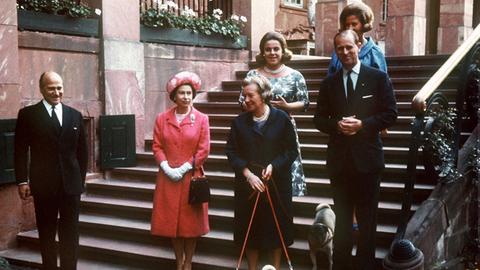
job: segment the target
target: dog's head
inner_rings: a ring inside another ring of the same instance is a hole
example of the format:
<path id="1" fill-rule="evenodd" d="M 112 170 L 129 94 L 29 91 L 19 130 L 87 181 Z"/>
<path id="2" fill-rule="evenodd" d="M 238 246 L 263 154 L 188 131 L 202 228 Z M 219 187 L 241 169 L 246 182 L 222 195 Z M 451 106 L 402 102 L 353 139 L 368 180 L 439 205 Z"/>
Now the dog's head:
<path id="1" fill-rule="evenodd" d="M 276 270 L 276 268 L 274 266 L 270 265 L 266 265 L 262 267 L 262 270 Z"/>
<path id="2" fill-rule="evenodd" d="M 327 242 L 330 237 L 331 237 L 329 229 L 326 225 L 317 223 L 318 224 L 313 224 L 310 229 L 309 236 L 309 240 L 312 244 L 321 245 L 326 242 Z"/>

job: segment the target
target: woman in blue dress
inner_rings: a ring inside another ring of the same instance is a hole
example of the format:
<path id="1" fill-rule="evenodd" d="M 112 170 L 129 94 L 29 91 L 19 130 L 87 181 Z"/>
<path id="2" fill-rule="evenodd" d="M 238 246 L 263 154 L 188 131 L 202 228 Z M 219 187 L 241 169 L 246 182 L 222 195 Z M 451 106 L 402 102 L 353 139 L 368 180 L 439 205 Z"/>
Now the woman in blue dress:
<path id="1" fill-rule="evenodd" d="M 300 72 L 285 65 L 292 57 L 292 53 L 287 48 L 286 40 L 280 33 L 274 32 L 267 32 L 262 38 L 260 42 L 260 52 L 256 57 L 256 61 L 259 65 L 259 67 L 248 72 L 246 77 L 257 75 L 261 75 L 269 79 L 272 86 L 273 97 L 270 103 L 272 106 L 283 110 L 289 114 L 298 111 L 306 111 L 309 105 L 309 100 L 307 88 L 305 80 Z M 291 171 L 292 185 L 292 196 L 302 196 L 306 194 L 306 183 L 301 159 L 299 142 L 297 132 L 295 132 L 296 136 L 298 151 L 299 155 L 292 165 Z M 294 120 L 291 116 L 292 123 L 296 131 L 296 125 Z M 243 99 L 241 95 L 239 100 L 243 107 Z"/>
<path id="2" fill-rule="evenodd" d="M 358 57 L 362 64 L 387 72 L 387 67 L 384 54 L 380 48 L 375 43 L 372 37 L 365 36 L 365 33 L 373 29 L 374 16 L 370 7 L 361 2 L 354 2 L 354 3 L 347 5 L 342 11 L 340 15 L 340 21 L 341 31 L 349 29 L 354 30 L 362 41 Z M 334 51 L 329 65 L 327 77 L 328 76 L 332 75 L 342 68 L 342 64 Z"/>

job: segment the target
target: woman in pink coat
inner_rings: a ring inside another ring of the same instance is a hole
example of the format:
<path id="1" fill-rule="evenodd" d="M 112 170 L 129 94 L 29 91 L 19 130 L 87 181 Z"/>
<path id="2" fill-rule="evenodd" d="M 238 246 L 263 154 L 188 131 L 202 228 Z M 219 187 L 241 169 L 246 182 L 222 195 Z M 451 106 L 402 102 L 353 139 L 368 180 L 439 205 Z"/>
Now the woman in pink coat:
<path id="1" fill-rule="evenodd" d="M 192 101 L 201 86 L 201 81 L 197 74 L 190 72 L 180 72 L 172 77 L 166 85 L 171 100 L 177 105 L 172 108 L 158 115 L 155 122 L 153 142 L 153 150 L 154 156 L 160 168 L 157 176 L 151 224 L 151 234 L 171 238 L 176 258 L 177 270 L 190 270 L 197 238 L 209 232 L 208 211 L 208 203 L 198 204 L 188 204 L 188 198 L 189 188 L 192 175 L 193 158 L 195 158 L 195 166 L 193 170 L 196 177 L 203 174 L 203 165 L 208 156 L 210 148 L 209 122 L 207 116 L 193 108 Z"/>

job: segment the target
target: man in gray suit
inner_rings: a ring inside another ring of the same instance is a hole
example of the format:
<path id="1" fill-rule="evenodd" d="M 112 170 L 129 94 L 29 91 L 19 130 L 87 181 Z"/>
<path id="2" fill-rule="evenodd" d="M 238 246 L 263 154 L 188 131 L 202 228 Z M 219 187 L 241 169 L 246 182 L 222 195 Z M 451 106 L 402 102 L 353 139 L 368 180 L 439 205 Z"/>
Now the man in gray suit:
<path id="1" fill-rule="evenodd" d="M 66 105 L 61 103 L 64 91 L 62 78 L 56 72 L 45 72 L 40 76 L 39 85 L 43 100 L 34 105 L 23 108 L 19 111 L 15 133 L 15 171 L 19 194 L 23 200 L 33 196 L 43 264 L 43 269 L 57 269 L 57 252 L 55 246 L 55 237 L 58 227 L 60 264 L 61 269 L 76 269 L 78 242 L 78 225 L 80 196 L 83 191 L 87 165 L 87 148 L 83 118 L 80 112 Z"/>
<path id="2" fill-rule="evenodd" d="M 384 159 L 380 131 L 394 124 L 398 115 L 392 84 L 387 74 L 379 70 L 361 64 L 358 58 L 359 46 L 360 42 L 357 34 L 351 30 L 346 30 L 337 34 L 334 39 L 334 48 L 342 64 L 343 68 L 323 81 L 319 92 L 314 122 L 319 130 L 330 135 L 328 144 L 327 163 L 327 168 L 333 190 L 334 208 L 336 216 L 336 224 L 334 240 L 334 248 L 333 269 L 370 269 L 375 269 L 375 239 L 377 207 L 381 173 L 384 167 Z M 350 258 L 353 246 L 352 225 L 352 215 L 355 207 L 359 228 L 359 234 L 357 250 L 357 261 L 354 268 Z"/>

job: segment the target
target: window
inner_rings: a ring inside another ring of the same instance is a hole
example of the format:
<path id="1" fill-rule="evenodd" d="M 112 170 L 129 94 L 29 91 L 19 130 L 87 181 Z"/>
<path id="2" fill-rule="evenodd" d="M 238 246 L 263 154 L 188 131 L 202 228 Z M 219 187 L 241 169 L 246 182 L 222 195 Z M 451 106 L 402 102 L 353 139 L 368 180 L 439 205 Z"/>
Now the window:
<path id="1" fill-rule="evenodd" d="M 383 0 L 382 8 L 381 13 L 381 17 L 383 23 L 384 21 L 384 24 L 387 20 L 388 14 L 388 0 Z"/>
<path id="2" fill-rule="evenodd" d="M 283 3 L 287 6 L 291 6 L 295 7 L 302 8 L 304 7 L 303 2 L 303 0 L 283 0 Z"/>

